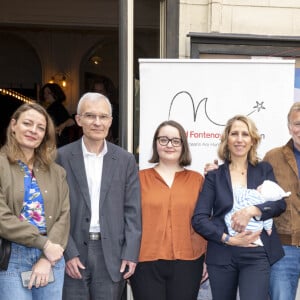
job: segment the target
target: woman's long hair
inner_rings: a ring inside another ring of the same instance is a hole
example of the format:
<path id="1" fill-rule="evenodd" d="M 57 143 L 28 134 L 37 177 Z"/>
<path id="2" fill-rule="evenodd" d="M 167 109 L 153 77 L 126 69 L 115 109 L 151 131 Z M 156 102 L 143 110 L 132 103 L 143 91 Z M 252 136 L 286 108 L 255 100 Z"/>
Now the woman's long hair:
<path id="1" fill-rule="evenodd" d="M 65 101 L 66 100 L 66 96 L 63 90 L 58 84 L 54 83 L 47 83 L 41 87 L 39 94 L 39 100 L 42 105 L 45 102 L 44 91 L 47 87 L 50 91 L 55 101 L 57 101 L 61 103 Z"/>
<path id="2" fill-rule="evenodd" d="M 27 111 L 32 109 L 36 111 L 45 117 L 46 122 L 46 126 L 45 135 L 41 143 L 34 151 L 34 163 L 39 165 L 42 168 L 46 168 L 54 161 L 56 154 L 56 145 L 55 128 L 53 122 L 51 118 L 44 108 L 40 105 L 36 103 L 30 104 L 24 104 L 19 107 L 13 114 L 9 125 L 7 129 L 6 136 L 6 144 L 2 147 L 1 152 L 5 153 L 11 163 L 15 163 L 19 159 L 27 163 L 24 155 L 12 130 L 12 121 L 13 119 L 17 122 L 21 114 Z"/>
<path id="3" fill-rule="evenodd" d="M 228 148 L 228 137 L 232 126 L 235 121 L 239 121 L 243 122 L 247 126 L 251 140 L 253 144 L 249 152 L 248 153 L 248 160 L 252 165 L 256 165 L 259 161 L 259 159 L 257 155 L 257 149 L 259 144 L 261 140 L 261 138 L 258 132 L 257 128 L 255 124 L 251 119 L 246 116 L 242 115 L 237 115 L 230 119 L 229 119 L 227 123 L 221 138 L 221 141 L 218 150 L 218 155 L 220 159 L 224 161 L 226 160 L 230 162 L 231 162 L 231 157 L 230 152 Z"/>

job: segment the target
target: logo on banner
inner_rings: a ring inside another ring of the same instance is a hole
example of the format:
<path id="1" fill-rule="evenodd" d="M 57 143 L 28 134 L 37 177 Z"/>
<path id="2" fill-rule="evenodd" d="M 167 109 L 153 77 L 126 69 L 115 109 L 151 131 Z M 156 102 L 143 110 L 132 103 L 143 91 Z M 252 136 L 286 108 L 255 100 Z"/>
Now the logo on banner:
<path id="1" fill-rule="evenodd" d="M 197 118 L 198 110 L 202 102 L 203 104 L 204 102 L 204 109 L 205 115 L 208 120 L 215 125 L 220 126 L 225 126 L 225 124 L 220 124 L 219 122 L 212 120 L 207 111 L 207 107 L 208 99 L 207 97 L 201 99 L 198 104 L 196 103 L 195 102 L 192 96 L 189 92 L 185 91 L 179 91 L 173 98 L 170 104 L 168 118 L 169 120 L 172 119 L 171 116 L 173 106 L 175 106 L 180 94 L 185 94 L 187 95 L 186 102 L 191 104 L 192 113 L 193 121 L 196 122 Z M 264 106 L 264 102 L 262 101 L 263 102 L 256 101 L 256 104 L 250 112 L 245 114 L 246 116 L 250 116 L 252 114 L 257 111 L 258 112 L 263 109 L 267 109 Z"/>

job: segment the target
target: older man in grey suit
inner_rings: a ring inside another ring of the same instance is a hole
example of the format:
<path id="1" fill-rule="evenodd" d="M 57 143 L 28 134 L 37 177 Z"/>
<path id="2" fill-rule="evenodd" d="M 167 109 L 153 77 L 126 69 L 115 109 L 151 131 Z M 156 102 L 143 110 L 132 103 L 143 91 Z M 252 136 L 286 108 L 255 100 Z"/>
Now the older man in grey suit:
<path id="1" fill-rule="evenodd" d="M 110 102 L 104 95 L 97 93 L 86 93 L 81 98 L 78 104 L 76 119 L 77 123 L 83 130 L 83 138 L 59 149 L 58 153 L 57 162 L 67 170 L 67 179 L 70 190 L 70 201 L 71 227 L 69 241 L 65 252 L 66 268 L 63 296 L 64 300 L 84 300 L 91 299 L 116 300 L 120 299 L 126 280 L 134 273 L 140 247 L 141 231 L 140 190 L 138 175 L 138 171 L 134 156 L 121 148 L 105 140 L 112 122 L 112 108 Z"/>

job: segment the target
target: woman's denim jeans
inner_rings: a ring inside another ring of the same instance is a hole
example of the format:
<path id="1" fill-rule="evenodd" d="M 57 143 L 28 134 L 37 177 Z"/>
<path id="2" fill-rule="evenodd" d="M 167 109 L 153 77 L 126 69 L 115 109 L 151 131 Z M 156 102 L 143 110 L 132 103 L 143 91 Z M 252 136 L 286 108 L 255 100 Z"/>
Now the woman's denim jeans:
<path id="1" fill-rule="evenodd" d="M 42 251 L 38 249 L 26 247 L 19 244 L 12 243 L 12 249 L 9 264 L 7 271 L 0 271 L 0 298 L 4 300 L 10 300 L 8 299 L 17 300 L 58 300 L 62 299 L 62 291 L 64 278 L 65 262 L 63 258 L 53 266 L 54 282 L 50 283 L 46 286 L 38 288 L 33 287 L 31 290 L 22 286 L 21 272 L 31 270 L 33 266 L 41 256 Z"/>

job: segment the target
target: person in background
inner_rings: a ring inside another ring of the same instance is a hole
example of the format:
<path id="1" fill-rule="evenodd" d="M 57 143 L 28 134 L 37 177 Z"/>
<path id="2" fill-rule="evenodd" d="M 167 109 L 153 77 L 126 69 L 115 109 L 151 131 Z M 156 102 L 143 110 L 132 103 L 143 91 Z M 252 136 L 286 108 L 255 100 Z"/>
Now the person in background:
<path id="1" fill-rule="evenodd" d="M 106 141 L 107 134 L 112 123 L 112 108 L 109 100 L 102 94 L 91 92 L 83 95 L 79 101 L 77 109 L 76 121 L 83 131 L 83 137 L 78 140 L 59 149 L 58 153 L 57 162 L 64 167 L 67 172 L 67 178 L 70 190 L 71 218 L 71 228 L 68 244 L 64 254 L 66 261 L 66 271 L 63 296 L 63 300 L 94 300 L 99 299 L 120 300 L 126 280 L 134 273 L 140 248 L 141 230 L 140 188 L 137 165 L 134 156 L 118 146 Z"/>
<path id="2" fill-rule="evenodd" d="M 54 162 L 56 152 L 55 139 L 55 130 L 52 120 L 43 107 L 38 104 L 23 104 L 13 113 L 7 132 L 6 144 L 1 148 L 0 161 L 0 236 L 12 242 L 11 247 L 11 254 L 7 271 L 0 271 L 0 299 L 61 299 L 63 286 L 65 263 L 63 256 L 63 252 L 68 240 L 70 222 L 69 209 L 69 193 L 65 170 Z M 21 272 L 32 270 L 28 288 L 22 287 Z M 49 276 L 52 268 L 55 280 L 48 284 Z"/>
<path id="3" fill-rule="evenodd" d="M 110 95 L 110 93 L 109 93 L 107 88 L 106 88 L 104 80 L 96 80 L 93 84 L 93 92 L 96 92 L 106 96 L 107 97 L 111 96 Z"/>
<path id="4" fill-rule="evenodd" d="M 157 164 L 154 167 L 140 171 L 142 210 L 142 239 L 139 260 L 135 273 L 130 279 L 134 300 L 151 300 L 155 299 L 166 300 L 196 300 L 203 273 L 204 256 L 206 249 L 206 240 L 194 231 L 191 225 L 191 219 L 204 179 L 200 173 L 184 168 L 191 164 L 191 156 L 185 131 L 179 123 L 169 120 L 160 124 L 154 134 L 152 147 L 153 154 L 149 162 Z"/>
<path id="5" fill-rule="evenodd" d="M 57 147 L 60 147 L 70 142 L 70 138 L 67 129 L 75 124 L 74 119 L 70 115 L 63 104 L 66 99 L 66 95 L 62 89 L 58 84 L 54 83 L 47 83 L 41 88 L 40 93 L 39 99 L 40 103 L 44 106 L 52 118 L 56 127 L 57 141 Z"/>
<path id="6" fill-rule="evenodd" d="M 208 241 L 206 260 L 212 293 L 214 300 L 235 300 L 238 288 L 240 300 L 266 300 L 268 297 L 270 266 L 283 257 L 284 253 L 274 223 L 270 236 L 265 230 L 253 232 L 244 230 L 252 217 L 263 221 L 278 216 L 286 210 L 286 203 L 284 199 L 273 201 L 268 201 L 262 204 L 249 206 L 238 211 L 232 216 L 232 228 L 239 233 L 234 236 L 230 236 L 225 222 L 225 215 L 232 209 L 236 196 L 236 192 L 239 187 L 255 189 L 266 180 L 275 181 L 274 175 L 271 165 L 266 162 L 259 162 L 257 155 L 257 148 L 261 138 L 253 121 L 246 116 L 238 115 L 230 119 L 227 123 L 221 138 L 221 142 L 218 149 L 218 156 L 225 162 L 217 169 L 207 173 L 192 220 L 192 224 L 195 230 L 204 236 Z M 253 244 L 260 237 L 264 246 L 258 246 Z"/>
<path id="7" fill-rule="evenodd" d="M 283 189 L 291 191 L 291 195 L 286 199 L 287 205 L 286 211 L 278 217 L 274 219 L 284 251 L 285 256 L 271 267 L 270 288 L 270 294 L 271 300 L 295 300 L 296 296 L 300 272 L 300 220 L 299 216 L 300 208 L 300 183 L 299 179 L 300 175 L 300 102 L 295 102 L 290 109 L 287 118 L 289 131 L 291 138 L 285 145 L 273 149 L 266 153 L 264 160 L 271 164 L 277 181 Z"/>
<path id="8" fill-rule="evenodd" d="M 114 121 L 110 127 L 108 135 L 106 139 L 107 140 L 113 143 L 118 144 L 119 140 L 119 105 L 117 100 L 116 89 L 113 83 L 109 78 L 105 77 L 100 77 L 99 79 L 94 81 L 91 90 L 92 92 L 96 92 L 101 94 L 107 97 L 109 100 L 112 106 L 112 116 Z"/>

